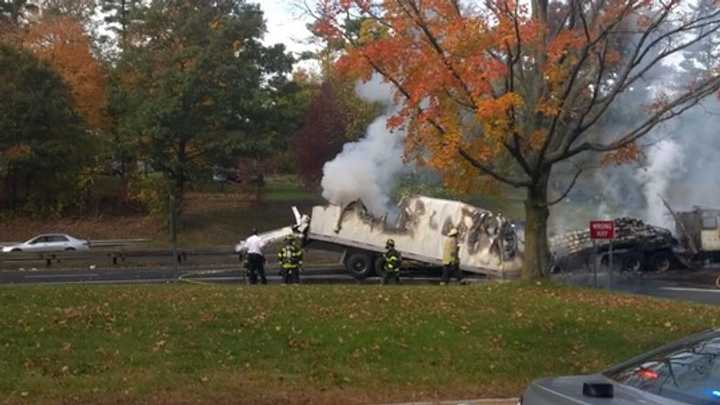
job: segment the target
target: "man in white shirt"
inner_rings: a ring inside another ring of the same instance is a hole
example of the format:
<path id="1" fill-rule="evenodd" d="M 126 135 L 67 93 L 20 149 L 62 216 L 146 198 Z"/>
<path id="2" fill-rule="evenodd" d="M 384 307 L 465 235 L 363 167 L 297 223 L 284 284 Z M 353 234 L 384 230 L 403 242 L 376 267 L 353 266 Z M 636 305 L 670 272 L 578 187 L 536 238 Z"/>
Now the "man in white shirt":
<path id="1" fill-rule="evenodd" d="M 245 242 L 245 246 L 247 250 L 247 258 L 250 283 L 253 284 L 257 284 L 259 274 L 262 285 L 267 283 L 264 267 L 265 258 L 262 252 L 265 244 L 261 238 L 257 234 L 257 230 L 253 228 L 252 235 Z"/>

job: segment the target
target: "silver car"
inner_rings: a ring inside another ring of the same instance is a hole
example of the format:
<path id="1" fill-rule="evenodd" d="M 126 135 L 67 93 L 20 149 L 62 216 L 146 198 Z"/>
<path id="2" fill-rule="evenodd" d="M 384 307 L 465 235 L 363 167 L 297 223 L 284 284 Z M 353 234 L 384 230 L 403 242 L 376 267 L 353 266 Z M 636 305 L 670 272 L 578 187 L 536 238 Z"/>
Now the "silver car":
<path id="1" fill-rule="evenodd" d="M 78 239 L 66 234 L 44 234 L 35 237 L 23 243 L 2 247 L 2 253 L 21 252 L 41 252 L 78 251 L 88 250 L 91 244 L 86 240 Z"/>
<path id="2" fill-rule="evenodd" d="M 598 374 L 583 376 L 575 376 L 543 379 L 532 382 L 518 404 L 527 405 L 601 404 L 608 405 L 644 404 L 648 405 L 703 404 L 720 404 L 720 328 L 694 335 L 632 359 Z"/>

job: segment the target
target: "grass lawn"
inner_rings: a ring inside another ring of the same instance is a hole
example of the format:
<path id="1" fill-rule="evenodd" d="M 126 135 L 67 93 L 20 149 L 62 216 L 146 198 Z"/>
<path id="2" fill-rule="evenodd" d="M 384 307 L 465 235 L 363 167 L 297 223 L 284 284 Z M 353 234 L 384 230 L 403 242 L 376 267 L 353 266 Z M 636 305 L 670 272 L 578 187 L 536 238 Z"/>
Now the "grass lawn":
<path id="1" fill-rule="evenodd" d="M 709 307 L 548 285 L 513 283 L 499 285 L 434 287 L 326 286 L 270 287 L 173 285 L 159 286 L 0 287 L 0 401 L 11 403 L 49 403 L 70 402 L 93 403 L 360 403 L 419 399 L 515 396 L 534 378 L 550 375 L 591 372 L 684 335 L 718 325 L 720 309 Z"/>

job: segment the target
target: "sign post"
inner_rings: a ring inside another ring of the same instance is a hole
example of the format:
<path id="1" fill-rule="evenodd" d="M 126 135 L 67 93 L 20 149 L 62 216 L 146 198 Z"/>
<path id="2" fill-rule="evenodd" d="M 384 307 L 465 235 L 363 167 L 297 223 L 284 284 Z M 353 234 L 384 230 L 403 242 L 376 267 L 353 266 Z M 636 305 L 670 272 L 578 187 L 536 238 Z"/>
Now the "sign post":
<path id="1" fill-rule="evenodd" d="M 593 286 L 594 288 L 598 288 L 598 269 L 599 265 L 598 250 L 595 240 L 592 241 L 593 245 L 593 264 L 592 262 L 593 268 L 594 281 Z"/>
<path id="2" fill-rule="evenodd" d="M 610 242 L 609 251 L 609 257 L 608 278 L 608 290 L 611 290 L 612 286 L 612 281 L 613 261 L 613 241 L 611 238 Z"/>
<path id="3" fill-rule="evenodd" d="M 606 240 L 610 241 L 609 251 L 608 284 L 608 289 L 610 289 L 612 285 L 613 252 L 613 240 L 615 237 L 615 225 L 614 221 L 590 221 L 590 235 L 594 244 L 596 240 Z"/>

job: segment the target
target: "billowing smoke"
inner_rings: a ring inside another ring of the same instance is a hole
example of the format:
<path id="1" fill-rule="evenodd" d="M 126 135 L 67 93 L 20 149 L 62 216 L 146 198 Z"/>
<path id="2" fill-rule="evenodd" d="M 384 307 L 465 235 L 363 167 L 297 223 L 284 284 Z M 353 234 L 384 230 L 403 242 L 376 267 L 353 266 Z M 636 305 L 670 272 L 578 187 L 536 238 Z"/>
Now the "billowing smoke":
<path id="1" fill-rule="evenodd" d="M 717 155 L 720 151 L 720 102 L 716 96 L 710 96 L 698 106 L 658 128 L 642 142 L 644 156 L 637 163 L 616 167 L 598 168 L 582 178 L 568 200 L 555 207 L 551 218 L 554 233 L 586 228 L 591 219 L 606 219 L 628 216 L 642 219 L 650 224 L 675 230 L 672 217 L 663 203 L 661 196 L 677 211 L 691 210 L 696 206 L 720 208 L 720 159 Z M 617 108 L 637 111 L 637 107 L 649 104 L 649 99 L 629 97 Z M 688 73 L 678 70 L 674 75 L 678 81 Z M 602 130 L 615 131 L 618 124 L 604 126 Z"/>
<path id="2" fill-rule="evenodd" d="M 369 82 L 356 85 L 356 93 L 365 101 L 382 103 L 386 108 L 385 114 L 376 119 L 368 128 L 365 136 L 356 142 L 346 144 L 340 154 L 333 160 L 325 164 L 321 183 L 323 197 L 332 203 L 341 206 L 360 199 L 372 214 L 381 217 L 391 210 L 390 194 L 396 180 L 409 169 L 403 160 L 405 130 L 400 129 L 392 131 L 388 129 L 387 121 L 398 109 L 393 97 L 394 90 L 391 84 L 385 83 L 377 73 Z"/>
<path id="3" fill-rule="evenodd" d="M 586 173 L 566 201 L 553 209 L 551 217 L 553 234 L 573 229 L 585 229 L 591 219 L 606 219 L 628 216 L 640 218 L 651 224 L 675 230 L 672 218 L 662 201 L 661 196 L 677 211 L 691 210 L 696 206 L 720 208 L 720 157 L 720 101 L 717 95 L 712 95 L 681 115 L 655 128 L 640 144 L 644 155 L 637 163 L 616 167 L 601 167 L 598 156 L 586 157 L 581 166 L 597 168 Z M 689 84 L 704 76 L 717 59 L 716 52 L 719 36 L 715 35 L 688 48 L 668 63 L 656 67 L 647 72 L 634 88 L 624 93 L 615 103 L 605 121 L 597 127 L 597 136 L 604 137 L 622 134 L 641 123 L 647 116 L 649 106 L 653 104 L 660 92 L 667 94 L 683 90 Z M 566 178 L 572 175 L 573 166 L 557 168 L 557 178 Z M 716 7 L 711 0 L 699 0 L 698 12 Z"/>
<path id="4" fill-rule="evenodd" d="M 647 207 L 645 217 L 650 224 L 672 228 L 673 222 L 662 200 L 672 193 L 671 186 L 674 180 L 683 179 L 687 174 L 684 149 L 682 145 L 673 140 L 662 140 L 650 148 L 648 155 L 648 163 L 646 167 L 642 168 L 635 174 L 637 181 L 641 184 Z"/>

